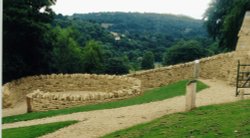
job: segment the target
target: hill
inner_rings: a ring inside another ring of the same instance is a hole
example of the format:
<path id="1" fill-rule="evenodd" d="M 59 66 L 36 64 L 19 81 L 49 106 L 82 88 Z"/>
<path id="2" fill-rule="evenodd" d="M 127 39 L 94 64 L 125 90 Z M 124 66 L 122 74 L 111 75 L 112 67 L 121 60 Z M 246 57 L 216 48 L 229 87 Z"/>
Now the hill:
<path id="1" fill-rule="evenodd" d="M 206 31 L 204 27 L 203 26 L 203 21 L 199 20 L 197 20 L 184 16 L 180 16 L 167 14 L 145 13 L 133 13 L 113 12 L 101 12 L 101 13 L 79 14 L 74 14 L 72 17 L 75 19 L 79 19 L 93 21 L 98 23 L 109 30 L 127 35 L 135 33 L 136 34 L 152 33 L 155 34 L 159 33 L 167 35 L 172 38 L 175 39 L 182 38 L 201 37 L 205 37 L 206 35 Z"/>
<path id="2" fill-rule="evenodd" d="M 183 40 L 187 40 L 194 39 L 200 41 L 202 46 L 206 46 L 210 44 L 212 40 L 208 40 L 207 33 L 202 20 L 193 19 L 189 17 L 166 14 L 146 13 L 134 13 L 112 12 L 102 12 L 98 13 L 80 14 L 75 14 L 66 18 L 71 21 L 72 21 L 82 27 L 86 24 L 94 26 L 87 28 L 99 28 L 94 30 L 84 29 L 76 29 L 80 31 L 81 36 L 92 33 L 93 35 L 89 37 L 80 42 L 84 45 L 88 39 L 92 39 L 104 42 L 115 55 L 122 55 L 128 57 L 128 60 L 133 62 L 133 68 L 138 69 L 139 60 L 143 57 L 143 54 L 147 51 L 153 52 L 154 56 L 156 62 L 162 62 L 163 56 L 166 49 L 170 47 L 178 41 Z"/>

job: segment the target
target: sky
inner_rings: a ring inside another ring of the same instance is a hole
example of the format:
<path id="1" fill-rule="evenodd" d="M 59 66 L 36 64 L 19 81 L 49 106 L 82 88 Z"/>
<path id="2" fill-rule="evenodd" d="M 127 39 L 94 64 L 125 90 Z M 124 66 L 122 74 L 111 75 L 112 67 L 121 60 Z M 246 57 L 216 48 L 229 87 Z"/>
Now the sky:
<path id="1" fill-rule="evenodd" d="M 202 16 L 212 0 L 57 0 L 56 5 L 52 6 L 52 8 L 56 13 L 60 13 L 64 15 L 71 15 L 75 13 L 81 13 L 102 12 L 112 11 L 131 12 L 145 12 L 171 14 L 181 15 L 185 15 L 198 19 L 202 19 Z"/>

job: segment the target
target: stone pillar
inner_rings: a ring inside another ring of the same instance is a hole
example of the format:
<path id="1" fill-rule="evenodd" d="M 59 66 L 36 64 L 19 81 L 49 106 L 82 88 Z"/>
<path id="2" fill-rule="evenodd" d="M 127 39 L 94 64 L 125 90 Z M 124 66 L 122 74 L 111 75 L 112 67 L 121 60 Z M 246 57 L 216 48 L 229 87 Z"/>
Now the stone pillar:
<path id="1" fill-rule="evenodd" d="M 31 107 L 32 98 L 28 96 L 26 96 L 27 110 L 28 114 L 30 112 L 32 112 L 32 105 Z"/>
<path id="2" fill-rule="evenodd" d="M 233 63 L 235 67 L 233 67 L 230 71 L 229 77 L 228 79 L 228 83 L 235 86 L 236 82 L 237 68 L 237 64 L 238 60 L 239 60 L 241 64 L 250 64 L 250 11 L 247 11 L 244 17 L 241 28 L 238 34 L 238 39 L 236 47 L 236 50 L 234 56 L 234 61 L 232 61 L 232 65 Z"/>
<path id="3" fill-rule="evenodd" d="M 238 52 L 249 52 L 250 50 L 250 38 L 249 40 L 250 36 L 250 11 L 246 12 L 241 28 L 238 34 L 238 38 L 239 36 L 236 48 L 237 53 Z"/>
<path id="4" fill-rule="evenodd" d="M 199 75 L 199 70 L 200 72 L 199 67 L 199 60 L 195 60 L 194 63 L 194 74 L 193 75 L 194 79 L 198 79 Z"/>
<path id="5" fill-rule="evenodd" d="M 196 93 L 197 81 L 195 80 L 193 80 L 189 82 L 186 87 L 186 111 L 189 111 L 195 108 L 196 107 L 195 103 L 196 99 Z"/>
<path id="6" fill-rule="evenodd" d="M 238 40 L 236 48 L 237 58 L 236 56 L 237 60 L 240 60 L 240 62 L 245 64 L 249 63 L 250 51 L 250 11 L 247 11 L 245 14 L 244 19 L 242 23 L 241 29 L 240 30 L 238 34 Z"/>
<path id="7" fill-rule="evenodd" d="M 240 95 L 240 100 L 244 100 L 244 92 L 245 94 L 244 89 L 241 89 L 239 93 Z"/>

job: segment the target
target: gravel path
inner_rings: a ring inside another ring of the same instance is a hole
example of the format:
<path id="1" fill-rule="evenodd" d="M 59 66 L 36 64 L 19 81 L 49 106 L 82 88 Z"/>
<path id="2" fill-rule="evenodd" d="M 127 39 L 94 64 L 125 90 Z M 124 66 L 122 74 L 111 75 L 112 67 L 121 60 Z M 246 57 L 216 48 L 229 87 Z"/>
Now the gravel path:
<path id="1" fill-rule="evenodd" d="M 28 121 L 19 122 L 8 124 L 2 124 L 3 129 L 17 127 L 48 123 L 61 121 L 72 120 L 79 120 L 80 122 L 76 124 L 61 129 L 53 133 L 47 134 L 41 138 L 67 138 L 71 137 L 76 138 L 92 138 L 99 137 L 117 130 L 126 128 L 141 123 L 147 122 L 167 114 L 169 114 L 177 112 L 181 112 L 185 110 L 185 96 L 179 96 L 161 101 L 148 103 L 147 104 L 137 105 L 119 108 L 93 111 L 78 113 L 53 117 L 34 120 Z M 225 82 L 217 80 L 200 80 L 202 81 L 211 87 L 197 94 L 196 100 L 197 98 L 196 105 L 201 106 L 213 104 L 217 104 L 236 101 L 240 99 L 235 96 L 235 88 L 227 85 Z"/>

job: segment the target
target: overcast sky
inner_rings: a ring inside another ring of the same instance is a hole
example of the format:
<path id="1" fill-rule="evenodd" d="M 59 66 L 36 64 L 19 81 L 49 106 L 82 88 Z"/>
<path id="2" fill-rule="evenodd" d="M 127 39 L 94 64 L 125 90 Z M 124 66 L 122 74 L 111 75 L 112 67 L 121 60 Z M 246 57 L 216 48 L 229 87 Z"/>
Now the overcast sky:
<path id="1" fill-rule="evenodd" d="M 74 13 L 84 13 L 110 11 L 136 12 L 146 12 L 163 13 L 180 14 L 189 16 L 197 19 L 201 19 L 205 11 L 208 7 L 209 3 L 213 0 L 57 0 L 56 5 L 52 7 L 53 9 L 56 13 L 60 13 L 64 15 L 71 15 Z"/>

